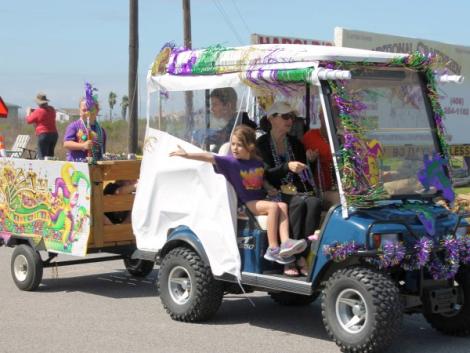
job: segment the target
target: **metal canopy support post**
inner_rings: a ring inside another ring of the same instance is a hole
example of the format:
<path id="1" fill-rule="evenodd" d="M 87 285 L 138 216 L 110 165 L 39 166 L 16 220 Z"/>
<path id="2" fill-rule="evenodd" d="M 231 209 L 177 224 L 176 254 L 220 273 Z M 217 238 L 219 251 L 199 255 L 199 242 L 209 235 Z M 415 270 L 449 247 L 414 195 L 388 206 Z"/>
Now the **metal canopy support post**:
<path id="1" fill-rule="evenodd" d="M 341 175 L 339 169 L 338 157 L 336 153 L 339 149 L 339 145 L 338 140 L 336 136 L 336 131 L 334 131 L 335 135 L 335 138 L 333 138 L 333 134 L 332 127 L 336 130 L 333 118 L 333 114 L 329 102 L 330 94 L 328 84 L 324 82 L 321 85 L 319 92 L 320 94 L 320 99 L 325 120 L 331 152 L 333 157 L 333 162 L 338 186 L 338 190 L 342 207 L 342 214 L 343 218 L 348 218 L 349 214 L 348 211 L 348 207 L 341 181 Z"/>

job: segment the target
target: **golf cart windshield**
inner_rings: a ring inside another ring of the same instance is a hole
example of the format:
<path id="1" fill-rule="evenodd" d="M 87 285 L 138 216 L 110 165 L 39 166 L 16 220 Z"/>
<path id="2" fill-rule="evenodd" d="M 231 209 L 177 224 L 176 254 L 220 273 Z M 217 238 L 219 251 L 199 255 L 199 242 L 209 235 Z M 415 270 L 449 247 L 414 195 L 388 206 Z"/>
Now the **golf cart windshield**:
<path id="1" fill-rule="evenodd" d="M 333 99 L 333 106 L 336 119 L 340 144 L 345 148 L 356 143 L 344 132 L 353 129 L 361 136 L 365 146 L 363 150 L 365 155 L 363 168 L 368 168 L 369 185 L 382 188 L 391 197 L 402 195 L 422 195 L 435 193 L 436 189 L 432 186 L 426 190 L 419 180 L 419 174 L 425 164 L 425 160 L 437 152 L 425 96 L 423 91 L 418 72 L 404 69 L 396 69 L 366 68 L 353 71 L 351 80 L 341 82 L 344 96 L 349 97 L 349 101 L 353 103 L 355 126 L 348 126 L 348 121 L 340 118 L 342 112 L 338 105 L 338 101 Z M 354 192 L 354 190 L 347 190 L 347 184 L 344 192 Z"/>

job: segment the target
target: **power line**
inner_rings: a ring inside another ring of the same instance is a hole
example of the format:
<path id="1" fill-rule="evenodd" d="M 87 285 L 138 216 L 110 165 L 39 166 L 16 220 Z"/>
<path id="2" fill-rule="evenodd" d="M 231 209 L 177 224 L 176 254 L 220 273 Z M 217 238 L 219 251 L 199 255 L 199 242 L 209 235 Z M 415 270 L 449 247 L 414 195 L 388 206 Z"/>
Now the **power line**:
<path id="1" fill-rule="evenodd" d="M 246 29 L 248 34 L 250 35 L 252 33 L 249 27 L 241 13 L 241 11 L 239 9 L 238 5 L 237 5 L 235 0 L 232 0 L 232 2 L 241 20 L 244 25 L 245 29 Z"/>
<path id="2" fill-rule="evenodd" d="M 213 0 L 213 2 L 216 7 L 224 19 L 227 24 L 230 28 L 235 36 L 239 42 L 240 46 L 241 44 L 242 46 L 243 42 L 235 27 L 227 15 L 227 14 L 223 8 L 222 4 L 217 2 L 217 0 Z"/>

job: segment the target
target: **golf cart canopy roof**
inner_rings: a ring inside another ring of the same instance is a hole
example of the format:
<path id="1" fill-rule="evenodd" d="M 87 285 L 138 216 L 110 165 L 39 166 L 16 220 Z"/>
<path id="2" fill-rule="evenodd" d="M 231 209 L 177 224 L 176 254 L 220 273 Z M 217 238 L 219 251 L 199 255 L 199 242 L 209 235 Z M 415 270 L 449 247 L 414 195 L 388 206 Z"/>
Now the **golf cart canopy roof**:
<path id="1" fill-rule="evenodd" d="M 345 61 L 363 63 L 388 63 L 394 59 L 407 56 L 407 54 L 388 53 L 375 51 L 340 47 L 307 45 L 280 45 L 267 44 L 237 47 L 226 47 L 218 46 L 197 50 L 186 50 L 167 46 L 158 54 L 147 76 L 147 86 L 149 92 L 160 90 L 173 91 L 181 91 L 207 89 L 239 85 L 247 73 L 255 72 L 259 74 L 279 70 L 294 70 L 318 67 L 319 62 L 326 62 Z"/>

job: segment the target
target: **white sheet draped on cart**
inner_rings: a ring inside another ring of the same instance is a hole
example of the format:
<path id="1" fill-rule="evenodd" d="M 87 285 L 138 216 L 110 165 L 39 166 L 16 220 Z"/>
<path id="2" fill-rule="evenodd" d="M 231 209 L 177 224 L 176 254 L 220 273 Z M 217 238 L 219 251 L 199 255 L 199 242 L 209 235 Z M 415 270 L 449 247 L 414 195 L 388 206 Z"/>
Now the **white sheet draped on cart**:
<path id="1" fill-rule="evenodd" d="M 231 187 L 223 176 L 215 173 L 212 165 L 208 163 L 190 160 L 179 157 L 169 157 L 169 153 L 175 150 L 178 144 L 189 152 L 201 152 L 199 148 L 164 132 L 148 128 L 144 145 L 144 154 L 141 166 L 140 176 L 132 213 L 132 223 L 138 249 L 150 251 L 158 251 L 163 247 L 167 239 L 168 229 L 183 225 L 188 226 L 197 236 L 201 242 L 207 254 L 214 275 L 220 275 L 228 273 L 240 278 L 240 258 L 236 240 L 236 198 Z"/>

